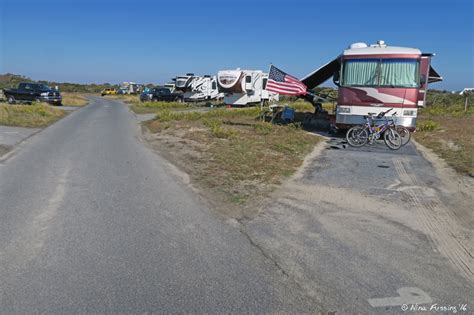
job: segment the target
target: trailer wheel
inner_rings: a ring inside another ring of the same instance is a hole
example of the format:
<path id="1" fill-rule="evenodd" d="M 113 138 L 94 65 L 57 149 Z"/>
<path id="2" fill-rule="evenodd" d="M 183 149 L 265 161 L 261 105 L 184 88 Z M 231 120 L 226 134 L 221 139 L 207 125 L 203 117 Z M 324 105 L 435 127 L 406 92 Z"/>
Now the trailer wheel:
<path id="1" fill-rule="evenodd" d="M 8 103 L 11 104 L 15 104 L 16 102 L 14 97 L 13 96 L 9 96 L 8 99 Z"/>

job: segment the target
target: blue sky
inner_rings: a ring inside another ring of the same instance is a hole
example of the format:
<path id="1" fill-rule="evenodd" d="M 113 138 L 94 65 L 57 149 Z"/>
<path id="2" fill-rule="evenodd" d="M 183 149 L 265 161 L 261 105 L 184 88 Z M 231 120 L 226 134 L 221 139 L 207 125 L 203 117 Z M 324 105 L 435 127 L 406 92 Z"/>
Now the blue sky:
<path id="1" fill-rule="evenodd" d="M 433 88 L 455 90 L 474 86 L 474 49 L 473 2 L 468 0 L 366 1 L 243 0 L 235 1 L 218 0 L 144 1 L 123 0 L 107 1 L 42 0 L 36 1 L 0 0 L 0 73 L 9 72 L 26 75 L 35 79 L 88 83 L 133 81 L 145 83 L 163 83 L 178 74 L 189 72 L 200 74 L 215 74 L 218 70 L 236 67 L 267 70 L 271 63 L 300 78 L 335 57 L 352 42 L 373 43 L 382 38 L 389 45 L 412 47 L 437 54 L 432 64 L 444 78 L 444 82 L 433 84 Z"/>

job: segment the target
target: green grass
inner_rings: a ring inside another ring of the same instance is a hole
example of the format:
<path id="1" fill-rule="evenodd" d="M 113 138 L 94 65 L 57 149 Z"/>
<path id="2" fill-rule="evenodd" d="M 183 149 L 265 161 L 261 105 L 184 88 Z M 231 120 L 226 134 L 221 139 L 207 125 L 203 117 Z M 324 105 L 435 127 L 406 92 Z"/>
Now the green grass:
<path id="1" fill-rule="evenodd" d="M 244 204 L 268 192 L 272 186 L 280 183 L 282 179 L 291 175 L 301 164 L 304 158 L 322 138 L 308 133 L 294 125 L 275 125 L 257 120 L 260 113 L 260 108 L 227 109 L 216 109 L 205 112 L 177 112 L 169 110 L 162 110 L 155 119 L 144 123 L 150 132 L 162 135 L 164 143 L 160 148 L 166 147 L 166 153 L 174 152 L 172 161 L 182 167 L 200 185 L 214 194 L 219 194 L 231 203 Z"/>
<path id="2" fill-rule="evenodd" d="M 419 114 L 417 124 L 417 131 L 414 135 L 415 139 L 425 146 L 431 149 L 457 171 L 462 174 L 470 175 L 474 177 L 474 138 L 472 135 L 472 126 L 474 126 L 474 104 L 468 107 L 467 111 L 464 110 L 464 97 L 458 95 L 447 93 L 436 93 L 428 95 L 427 107 L 419 110 Z M 474 100 L 469 101 L 474 102 Z"/>
<path id="3" fill-rule="evenodd" d="M 31 105 L 0 105 L 0 125 L 27 127 L 44 127 L 56 121 L 66 115 L 65 111 L 59 109 L 45 104 L 35 104 Z"/>
<path id="4" fill-rule="evenodd" d="M 138 114 L 157 113 L 163 110 L 169 110 L 186 109 L 194 107 L 189 104 L 185 103 L 173 102 L 135 102 L 135 101 L 131 103 L 130 108 L 132 111 Z"/>
<path id="5" fill-rule="evenodd" d="M 83 106 L 89 103 L 87 99 L 83 94 L 77 93 L 63 92 L 65 93 L 61 93 L 62 99 L 62 104 L 66 106 Z"/>

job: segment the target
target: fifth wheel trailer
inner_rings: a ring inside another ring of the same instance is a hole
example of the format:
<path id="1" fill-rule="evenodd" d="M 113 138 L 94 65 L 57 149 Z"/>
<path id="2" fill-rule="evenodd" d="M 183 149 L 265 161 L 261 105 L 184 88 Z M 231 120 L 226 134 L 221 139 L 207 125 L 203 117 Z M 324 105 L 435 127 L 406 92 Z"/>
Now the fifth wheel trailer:
<path id="1" fill-rule="evenodd" d="M 268 101 L 278 101 L 279 97 L 277 93 L 270 92 L 265 89 L 268 78 L 268 74 L 258 70 L 245 70 L 237 69 L 235 70 L 223 70 L 218 72 L 217 79 L 219 87 L 219 91 L 224 93 L 224 103 L 228 105 L 243 106 L 262 103 Z"/>
<path id="2" fill-rule="evenodd" d="M 224 97 L 224 94 L 219 92 L 216 76 L 204 75 L 206 76 L 194 76 L 191 80 L 189 85 L 191 89 L 184 92 L 184 100 L 188 102 L 194 102 L 208 100 L 220 99 Z"/>
<path id="3" fill-rule="evenodd" d="M 417 108 L 425 106 L 428 84 L 441 81 L 442 77 L 430 66 L 431 58 L 435 55 L 431 53 L 422 53 L 419 49 L 402 47 L 387 46 L 384 41 L 378 41 L 377 43 L 369 46 L 364 43 L 356 43 L 351 45 L 340 55 L 330 62 L 301 79 L 308 89 L 313 89 L 332 77 L 334 82 L 338 87 L 338 97 L 336 107 L 335 126 L 344 130 L 352 125 L 364 123 L 364 116 L 370 112 L 377 114 L 390 108 L 394 108 L 394 112 L 397 116 L 397 123 L 414 130 L 416 126 Z"/>

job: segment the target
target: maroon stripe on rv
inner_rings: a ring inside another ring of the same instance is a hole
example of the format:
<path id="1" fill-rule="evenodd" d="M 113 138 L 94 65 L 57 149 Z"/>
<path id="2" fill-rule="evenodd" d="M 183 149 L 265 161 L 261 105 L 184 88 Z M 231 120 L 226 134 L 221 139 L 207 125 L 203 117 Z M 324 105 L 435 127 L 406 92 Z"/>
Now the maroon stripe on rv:
<path id="1" fill-rule="evenodd" d="M 356 55 L 350 55 L 344 56 L 343 60 L 356 59 L 369 59 L 398 58 L 414 59 L 422 57 L 420 56 L 422 55 L 414 54 L 388 54 L 378 53 L 380 54 L 376 54 Z"/>

